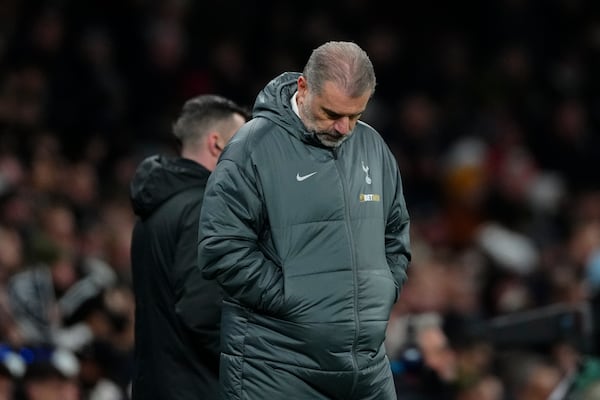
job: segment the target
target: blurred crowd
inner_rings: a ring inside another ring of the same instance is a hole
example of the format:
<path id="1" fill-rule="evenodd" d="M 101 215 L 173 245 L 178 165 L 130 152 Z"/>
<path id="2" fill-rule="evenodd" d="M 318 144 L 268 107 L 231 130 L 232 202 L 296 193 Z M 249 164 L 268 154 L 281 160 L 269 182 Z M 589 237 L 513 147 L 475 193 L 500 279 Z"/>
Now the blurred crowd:
<path id="1" fill-rule="evenodd" d="M 0 399 L 61 399 L 119 400 L 128 398 L 133 344 L 133 298 L 130 279 L 129 246 L 134 218 L 128 198 L 128 183 L 138 162 L 149 153 L 171 150 L 171 124 L 185 99 L 201 93 L 218 93 L 250 107 L 260 87 L 282 71 L 297 71 L 314 47 L 332 39 L 356 40 L 372 58 L 378 80 L 377 91 L 363 119 L 379 130 L 397 155 L 412 223 L 413 258 L 408 282 L 395 309 L 386 343 L 402 399 L 544 400 L 567 384 L 587 400 L 600 398 L 593 302 L 600 286 L 600 76 L 600 3 L 589 0 L 511 0 L 438 2 L 431 0 L 401 3 L 358 0 L 319 2 L 236 1 L 207 3 L 188 0 L 137 0 L 75 1 L 7 0 L 0 2 L 0 328 Z"/>

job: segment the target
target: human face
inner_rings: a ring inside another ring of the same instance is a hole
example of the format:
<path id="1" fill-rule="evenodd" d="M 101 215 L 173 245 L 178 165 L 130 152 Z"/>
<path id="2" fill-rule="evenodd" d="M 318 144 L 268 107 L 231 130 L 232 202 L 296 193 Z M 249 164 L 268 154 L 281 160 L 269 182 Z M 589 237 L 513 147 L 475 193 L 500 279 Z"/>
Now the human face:
<path id="1" fill-rule="evenodd" d="M 320 94 L 315 93 L 309 90 L 305 76 L 300 76 L 298 80 L 298 91 L 297 100 L 300 117 L 307 130 L 314 133 L 323 145 L 330 147 L 336 147 L 351 135 L 371 96 L 371 92 L 367 92 L 357 97 L 350 97 L 340 88 L 332 82 L 325 82 Z"/>

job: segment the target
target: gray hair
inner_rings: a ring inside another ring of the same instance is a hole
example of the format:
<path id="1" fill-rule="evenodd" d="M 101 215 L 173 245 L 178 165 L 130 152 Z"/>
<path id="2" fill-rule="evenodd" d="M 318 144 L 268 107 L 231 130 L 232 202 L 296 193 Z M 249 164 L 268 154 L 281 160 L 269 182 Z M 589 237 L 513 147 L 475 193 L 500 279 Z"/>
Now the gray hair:
<path id="1" fill-rule="evenodd" d="M 251 117 L 248 111 L 231 100 L 221 96 L 212 94 L 205 94 L 190 99 L 186 101 L 177 120 L 173 125 L 172 130 L 175 137 L 179 140 L 180 144 L 184 144 L 196 142 L 204 136 L 208 132 L 216 128 L 219 124 L 228 123 L 235 114 L 240 114 L 247 120 Z"/>
<path id="2" fill-rule="evenodd" d="M 344 89 L 349 96 L 354 97 L 358 97 L 369 91 L 373 94 L 375 90 L 376 80 L 373 66 L 368 56 L 364 50 L 356 44 L 352 42 L 336 41 L 330 41 L 314 49 L 305 66 L 303 72 L 310 90 L 316 93 L 320 93 L 325 82 L 330 81 L 334 83 L 339 87 Z"/>

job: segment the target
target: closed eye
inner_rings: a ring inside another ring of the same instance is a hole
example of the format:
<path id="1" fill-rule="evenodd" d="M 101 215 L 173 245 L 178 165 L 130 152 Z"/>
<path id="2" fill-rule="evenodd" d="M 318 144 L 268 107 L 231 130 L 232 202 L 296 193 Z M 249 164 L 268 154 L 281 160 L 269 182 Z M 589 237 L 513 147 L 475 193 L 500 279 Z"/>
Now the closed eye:
<path id="1" fill-rule="evenodd" d="M 326 115 L 329 119 L 336 120 L 342 118 L 347 117 L 352 120 L 355 120 L 359 118 L 362 114 L 362 112 L 354 114 L 348 115 L 344 115 L 340 114 L 328 109 L 324 108 L 323 110 Z"/>

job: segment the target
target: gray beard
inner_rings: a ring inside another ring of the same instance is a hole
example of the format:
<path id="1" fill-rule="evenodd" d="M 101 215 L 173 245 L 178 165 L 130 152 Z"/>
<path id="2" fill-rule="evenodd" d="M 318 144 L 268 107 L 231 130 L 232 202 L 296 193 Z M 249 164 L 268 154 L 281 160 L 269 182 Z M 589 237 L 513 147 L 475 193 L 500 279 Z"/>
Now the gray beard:
<path id="1" fill-rule="evenodd" d="M 340 146 L 352 133 L 345 135 L 340 136 L 336 141 L 332 140 L 330 135 L 325 133 L 321 133 L 313 132 L 313 133 L 320 143 L 327 147 L 335 148 Z"/>

